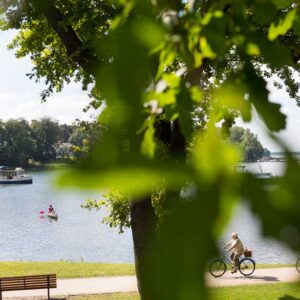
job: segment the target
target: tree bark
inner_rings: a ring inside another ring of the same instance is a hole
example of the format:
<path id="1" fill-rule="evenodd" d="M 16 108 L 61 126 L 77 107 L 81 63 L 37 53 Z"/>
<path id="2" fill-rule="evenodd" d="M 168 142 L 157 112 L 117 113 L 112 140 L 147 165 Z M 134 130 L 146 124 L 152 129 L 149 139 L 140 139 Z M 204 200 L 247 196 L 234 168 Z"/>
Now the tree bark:
<path id="1" fill-rule="evenodd" d="M 157 299 L 161 293 L 161 285 L 158 281 L 160 277 L 158 273 L 159 272 L 160 256 L 158 252 L 157 222 L 158 220 L 151 202 L 151 197 L 134 201 L 131 205 L 130 213 L 131 217 L 131 226 L 133 239 L 135 260 L 135 265 L 139 292 L 142 300 L 152 300 Z M 170 159 L 177 159 L 184 156 L 185 150 L 185 139 L 181 133 L 178 121 L 172 122 L 167 122 L 159 120 L 161 121 L 156 122 L 156 138 L 158 139 L 168 146 L 170 153 Z"/>
<path id="2" fill-rule="evenodd" d="M 154 210 L 152 206 L 150 197 L 142 200 L 138 200 L 131 203 L 130 212 L 132 233 L 133 239 L 135 260 L 135 264 L 138 287 L 139 292 L 142 300 L 154 300 L 151 297 L 152 292 L 151 281 L 152 273 L 151 269 L 150 260 L 152 249 L 154 247 L 156 238 L 155 235 L 155 231 L 157 219 Z"/>

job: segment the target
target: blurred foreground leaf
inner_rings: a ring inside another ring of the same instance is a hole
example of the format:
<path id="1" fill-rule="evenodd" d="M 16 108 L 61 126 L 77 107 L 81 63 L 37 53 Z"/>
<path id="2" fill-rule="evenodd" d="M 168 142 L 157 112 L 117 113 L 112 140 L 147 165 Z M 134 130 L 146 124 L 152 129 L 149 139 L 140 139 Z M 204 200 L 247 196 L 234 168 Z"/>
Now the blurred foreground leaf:
<path id="1" fill-rule="evenodd" d="M 75 170 L 69 171 L 60 176 L 57 183 L 62 186 L 69 187 L 76 186 L 85 189 L 92 189 L 103 192 L 104 190 L 109 189 L 125 190 L 130 193 L 131 197 L 135 197 L 139 198 L 150 194 L 153 187 L 165 183 L 168 189 L 173 190 L 189 181 L 189 175 L 186 170 L 177 168 L 176 169 L 168 168 L 164 169 L 163 166 L 160 171 L 151 166 L 147 167 L 141 167 L 138 166 L 134 167 L 118 168 L 98 171 L 96 172 L 80 170 Z"/>

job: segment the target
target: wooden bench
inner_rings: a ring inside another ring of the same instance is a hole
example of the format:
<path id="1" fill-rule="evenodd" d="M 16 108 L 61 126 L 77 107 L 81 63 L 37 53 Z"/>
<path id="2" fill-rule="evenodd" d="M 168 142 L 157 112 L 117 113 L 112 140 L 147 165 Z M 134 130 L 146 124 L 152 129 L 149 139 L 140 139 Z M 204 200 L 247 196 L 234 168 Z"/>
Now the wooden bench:
<path id="1" fill-rule="evenodd" d="M 0 300 L 2 300 L 2 292 L 5 291 L 30 290 L 35 289 L 48 289 L 48 299 L 50 299 L 50 288 L 56 288 L 57 286 L 56 276 L 55 274 L 51 274 L 49 275 L 36 275 L 28 276 L 8 277 L 0 278 Z"/>

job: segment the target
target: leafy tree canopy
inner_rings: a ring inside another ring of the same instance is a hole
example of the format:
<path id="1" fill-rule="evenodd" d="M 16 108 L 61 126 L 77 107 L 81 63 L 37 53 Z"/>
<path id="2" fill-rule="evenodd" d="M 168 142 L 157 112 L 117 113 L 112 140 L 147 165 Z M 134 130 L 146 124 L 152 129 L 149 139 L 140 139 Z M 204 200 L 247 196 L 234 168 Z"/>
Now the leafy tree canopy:
<path id="1" fill-rule="evenodd" d="M 29 122 L 23 119 L 11 119 L 5 122 L 0 120 L 0 165 L 17 166 L 25 166 L 32 163 L 44 163 L 55 160 L 57 156 L 69 159 L 77 157 L 87 156 L 92 145 L 98 141 L 101 135 L 101 128 L 95 124 L 81 124 L 72 125 L 60 124 L 56 121 L 48 117 L 45 117 L 39 120 L 33 120 Z"/>
<path id="2" fill-rule="evenodd" d="M 258 137 L 252 133 L 249 129 L 245 129 L 241 127 L 240 127 L 235 126 L 231 128 L 230 133 L 230 139 L 233 143 L 237 144 L 240 148 L 243 156 L 243 160 L 247 162 L 254 162 L 258 160 L 263 158 L 266 153 L 267 155 L 268 150 L 264 148 L 258 139 Z"/>
<path id="3" fill-rule="evenodd" d="M 103 136 L 101 146 L 94 147 L 82 170 L 66 175 L 64 182 L 88 188 L 109 188 L 126 189 L 134 199 L 148 199 L 154 188 L 163 184 L 163 209 L 167 212 L 158 237 L 152 240 L 143 256 L 136 260 L 142 299 L 205 299 L 203 272 L 207 260 L 216 250 L 215 242 L 231 212 L 231 208 L 242 196 L 248 198 L 254 211 L 262 217 L 264 233 L 283 239 L 293 248 L 299 249 L 300 245 L 292 236 L 300 230 L 299 218 L 300 208 L 297 198 L 299 166 L 289 157 L 285 175 L 272 190 L 264 188 L 261 182 L 247 174 L 243 177 L 233 172 L 232 165 L 240 159 L 238 149 L 224 138 L 238 114 L 246 121 L 251 120 L 251 108 L 254 107 L 270 132 L 285 129 L 286 117 L 280 110 L 280 105 L 269 102 L 266 81 L 274 76 L 282 81 L 291 97 L 299 101 L 299 77 L 300 41 L 299 2 L 291 0 L 239 0 L 201 1 L 161 0 L 151 1 L 117 0 L 113 1 L 97 0 L 5 0 L 0 3 L 1 29 L 18 29 L 18 34 L 9 47 L 16 50 L 17 57 L 30 56 L 34 64 L 30 77 L 39 80 L 44 77 L 48 88 L 41 94 L 44 99 L 74 79 L 82 83 L 83 89 L 93 82 L 91 105 L 98 107 L 104 98 L 107 107 L 98 120 L 106 124 L 107 130 Z M 136 255 L 141 248 L 142 229 L 153 223 L 141 216 L 150 202 L 141 202 L 144 206 L 133 203 L 131 217 Z M 193 187 L 186 202 L 182 198 L 182 188 L 189 182 Z M 285 150 L 285 145 L 278 141 Z"/>

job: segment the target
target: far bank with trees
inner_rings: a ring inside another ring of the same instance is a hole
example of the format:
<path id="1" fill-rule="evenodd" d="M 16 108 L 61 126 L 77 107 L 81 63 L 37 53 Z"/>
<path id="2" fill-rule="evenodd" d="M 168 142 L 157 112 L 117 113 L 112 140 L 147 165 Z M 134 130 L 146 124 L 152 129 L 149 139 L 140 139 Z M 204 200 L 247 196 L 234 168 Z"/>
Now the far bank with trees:
<path id="1" fill-rule="evenodd" d="M 72 125 L 63 124 L 59 124 L 59 122 L 48 117 L 45 117 L 39 120 L 33 120 L 30 122 L 24 119 L 11 119 L 5 122 L 0 120 L 0 165 L 30 167 L 39 167 L 50 162 L 61 161 L 70 162 L 83 156 L 87 153 L 89 148 L 101 135 L 101 130 L 95 128 L 96 124 L 86 123 L 80 123 Z"/>
<path id="2" fill-rule="evenodd" d="M 263 146 L 259 140 L 258 136 L 253 133 L 248 129 L 246 129 L 242 127 L 235 126 L 231 128 L 230 133 L 230 138 L 231 142 L 238 145 L 239 146 L 243 156 L 243 161 L 246 162 L 255 162 L 259 160 L 266 160 L 270 158 L 271 154 L 269 150 L 263 147 Z"/>
<path id="3" fill-rule="evenodd" d="M 88 153 L 91 145 L 101 139 L 101 131 L 97 123 L 79 123 L 71 125 L 61 124 L 59 122 L 48 117 L 43 118 L 29 122 L 24 119 L 11 119 L 5 122 L 0 120 L 0 165 L 17 166 L 35 166 L 35 167 L 52 162 L 59 161 L 70 162 L 83 157 Z M 243 155 L 243 162 L 254 162 L 260 160 L 266 159 L 270 157 L 270 151 L 263 147 L 257 136 L 248 129 L 241 127 L 235 126 L 230 129 L 230 138 L 231 142 L 238 145 Z"/>

